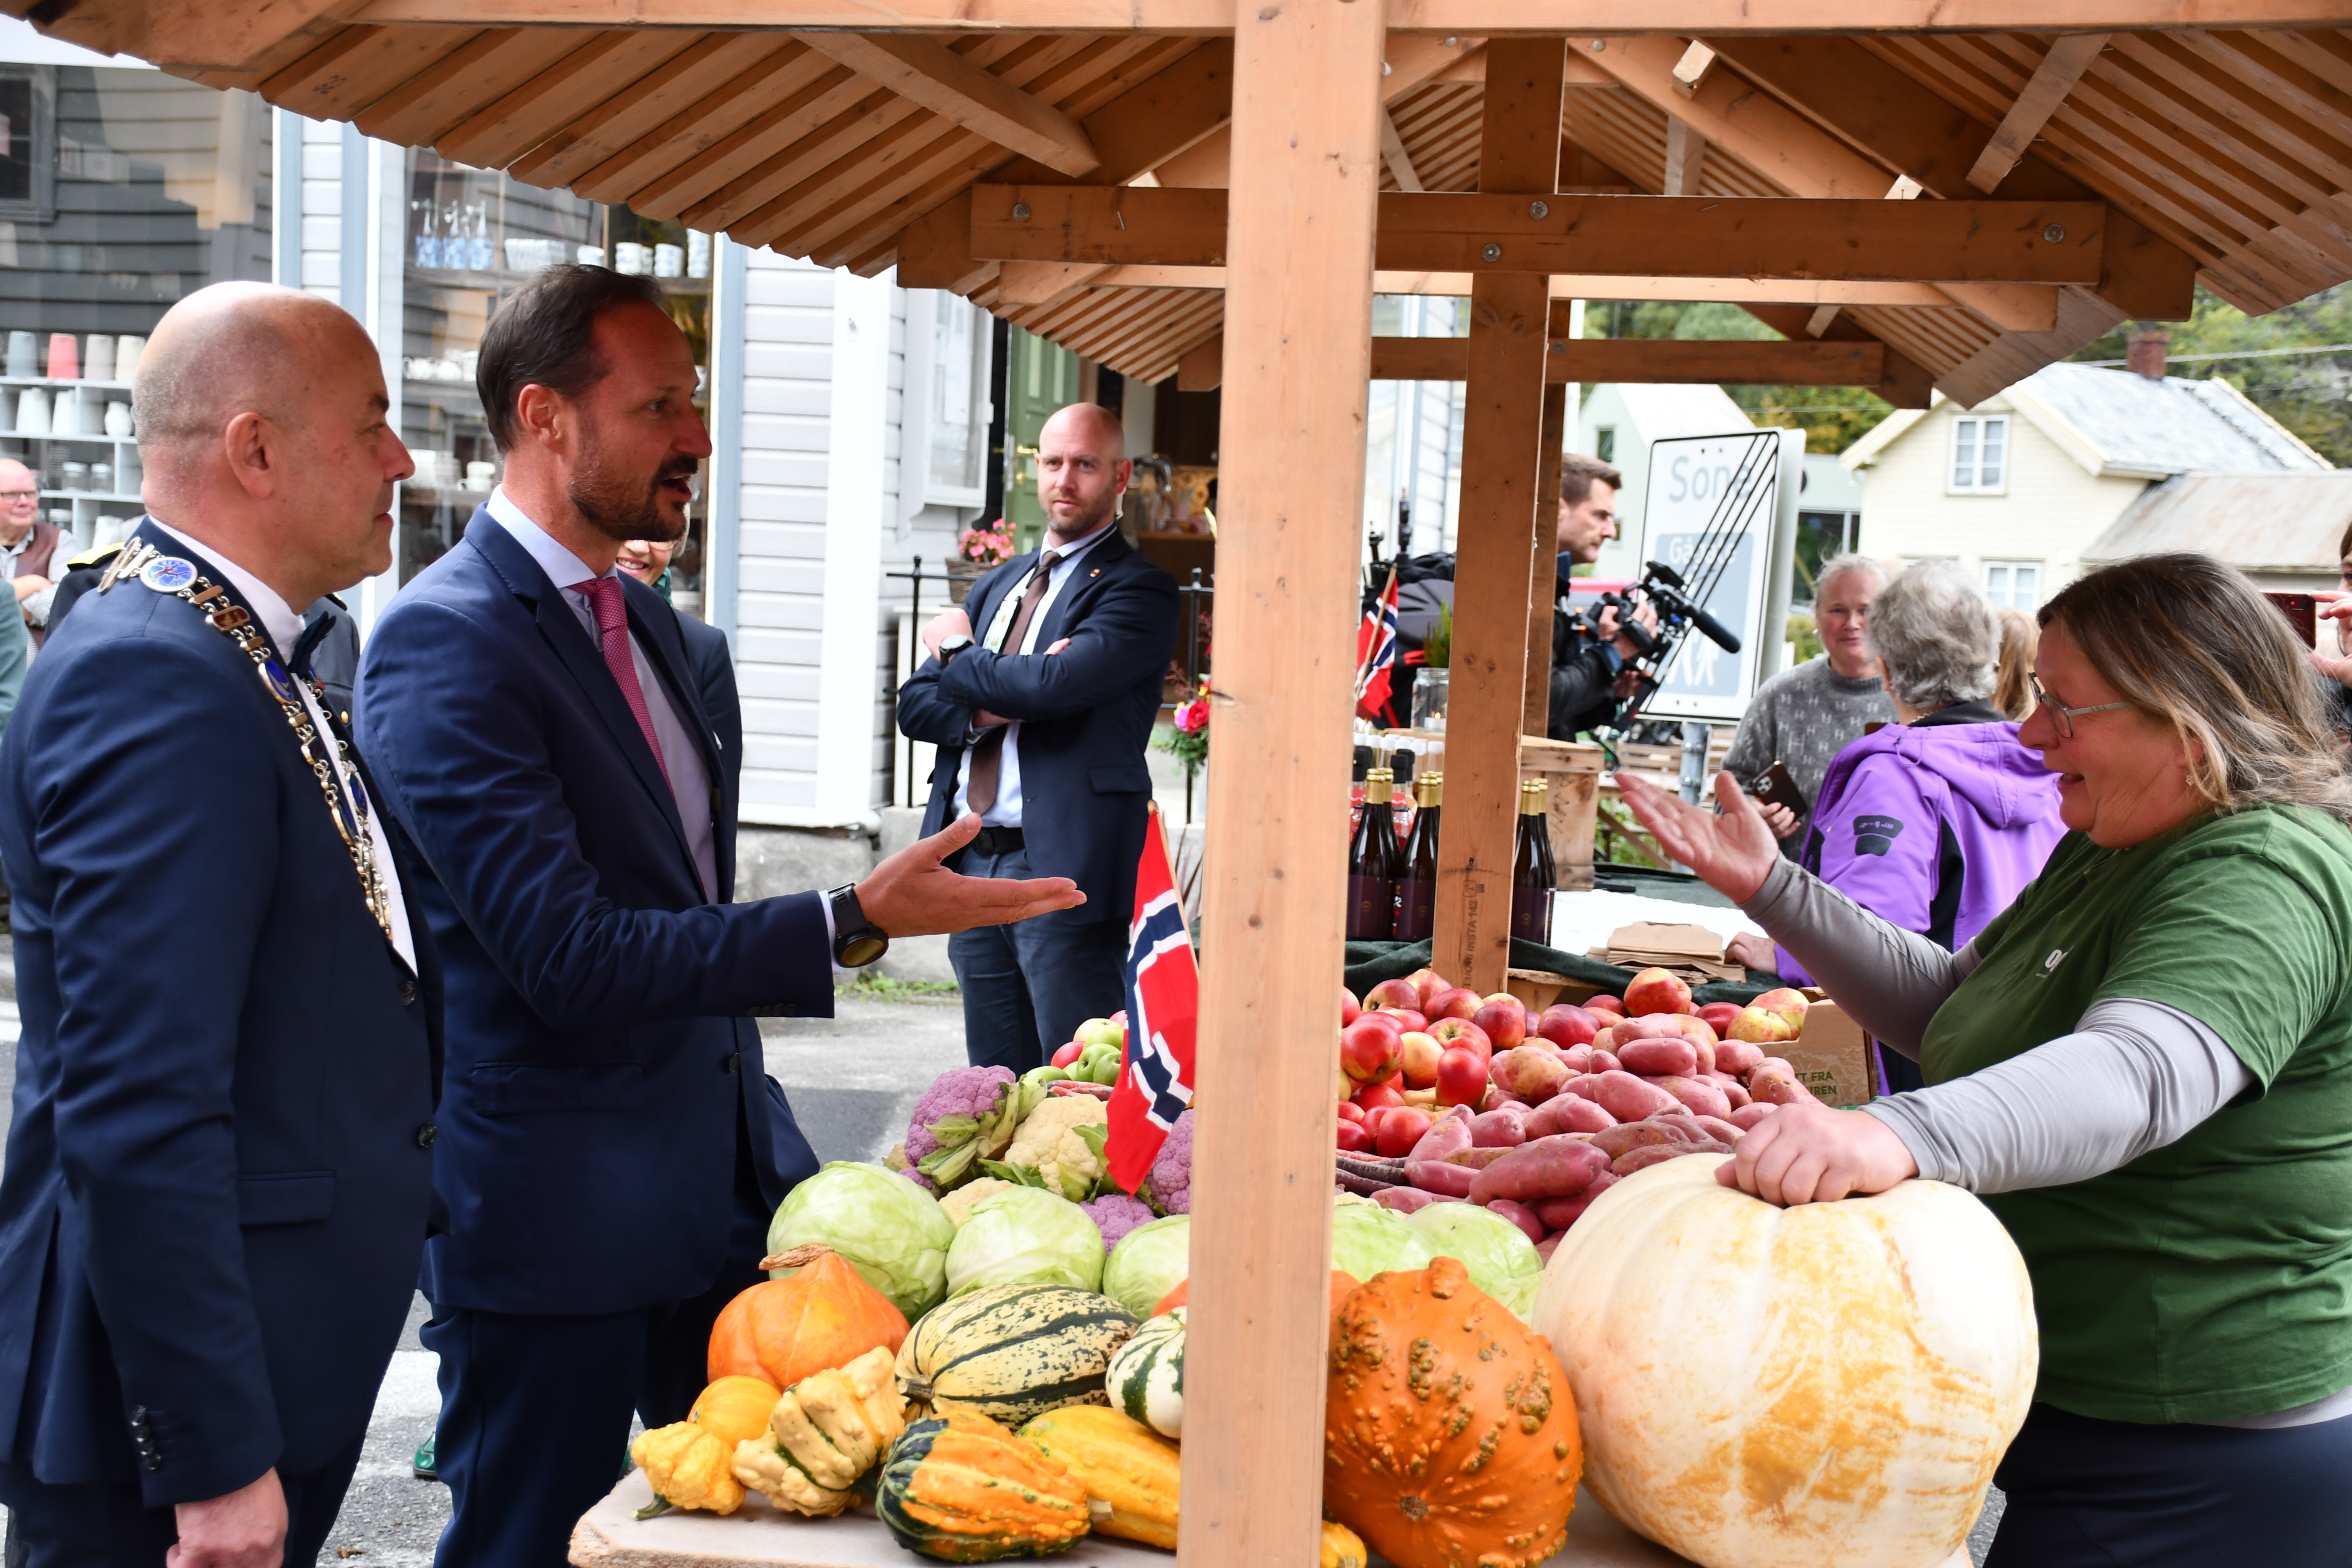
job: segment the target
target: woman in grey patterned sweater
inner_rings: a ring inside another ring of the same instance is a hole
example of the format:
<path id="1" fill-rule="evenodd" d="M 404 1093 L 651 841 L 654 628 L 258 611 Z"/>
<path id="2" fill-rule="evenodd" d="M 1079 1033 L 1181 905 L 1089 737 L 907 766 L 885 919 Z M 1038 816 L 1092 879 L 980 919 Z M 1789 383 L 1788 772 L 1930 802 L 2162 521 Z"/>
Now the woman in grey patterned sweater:
<path id="1" fill-rule="evenodd" d="M 1881 563 L 1852 552 L 1826 561 L 1817 580 L 1816 626 L 1826 653 L 1771 678 L 1759 689 L 1734 736 L 1723 766 L 1745 784 L 1779 761 L 1785 764 L 1809 805 L 1815 800 L 1830 763 L 1843 748 L 1864 734 L 1869 722 L 1893 722 L 1896 716 L 1870 649 L 1866 628 L 1870 605 L 1887 580 Z M 1762 808 L 1786 858 L 1796 859 L 1803 841 L 1804 819 L 1776 805 Z"/>

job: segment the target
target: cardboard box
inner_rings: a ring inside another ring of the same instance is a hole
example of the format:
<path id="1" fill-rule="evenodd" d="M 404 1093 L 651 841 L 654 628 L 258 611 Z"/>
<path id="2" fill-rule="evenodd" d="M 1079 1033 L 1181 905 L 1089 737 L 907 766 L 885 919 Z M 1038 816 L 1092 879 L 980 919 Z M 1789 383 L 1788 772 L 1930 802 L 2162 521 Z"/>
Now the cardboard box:
<path id="1" fill-rule="evenodd" d="M 1875 1055 L 1872 1039 L 1843 1010 L 1816 989 L 1804 992 L 1811 1003 L 1801 1035 L 1777 1050 L 1796 1070 L 1799 1080 L 1827 1105 L 1843 1108 L 1866 1104 L 1877 1092 Z"/>

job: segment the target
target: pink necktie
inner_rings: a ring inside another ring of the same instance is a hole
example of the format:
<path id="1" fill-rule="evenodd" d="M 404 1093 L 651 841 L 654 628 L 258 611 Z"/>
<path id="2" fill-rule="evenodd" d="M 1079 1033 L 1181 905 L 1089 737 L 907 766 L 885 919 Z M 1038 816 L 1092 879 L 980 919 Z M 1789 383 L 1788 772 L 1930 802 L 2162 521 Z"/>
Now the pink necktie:
<path id="1" fill-rule="evenodd" d="M 589 600 L 597 626 L 604 658 L 660 769 L 666 784 L 670 782 L 662 751 L 635 667 L 623 586 L 615 577 L 601 577 L 571 585 Z"/>

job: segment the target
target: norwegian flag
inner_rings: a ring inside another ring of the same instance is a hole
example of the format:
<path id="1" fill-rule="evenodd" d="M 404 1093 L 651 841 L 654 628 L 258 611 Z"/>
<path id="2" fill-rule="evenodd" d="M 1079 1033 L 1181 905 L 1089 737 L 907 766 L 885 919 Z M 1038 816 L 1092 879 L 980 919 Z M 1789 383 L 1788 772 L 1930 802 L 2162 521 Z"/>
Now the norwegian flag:
<path id="1" fill-rule="evenodd" d="M 1366 613 L 1359 630 L 1357 674 L 1355 687 L 1357 716 L 1378 724 L 1389 721 L 1392 674 L 1398 653 L 1398 577 L 1393 564 L 1385 589 L 1373 608 Z"/>
<path id="2" fill-rule="evenodd" d="M 1128 1044 L 1119 1080 L 1108 1104 L 1107 1160 L 1111 1181 L 1130 1193 L 1146 1178 L 1171 1129 L 1192 1100 L 1199 977 L 1156 805 L 1150 808 L 1138 870 L 1134 914 L 1126 967 Z"/>

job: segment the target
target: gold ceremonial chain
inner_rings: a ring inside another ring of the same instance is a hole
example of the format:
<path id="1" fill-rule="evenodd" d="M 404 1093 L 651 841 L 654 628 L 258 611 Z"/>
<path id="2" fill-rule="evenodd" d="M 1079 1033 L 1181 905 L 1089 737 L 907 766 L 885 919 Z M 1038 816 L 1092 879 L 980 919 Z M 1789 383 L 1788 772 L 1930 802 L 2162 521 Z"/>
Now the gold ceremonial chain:
<path id="1" fill-rule="evenodd" d="M 211 583 L 184 559 L 164 554 L 135 536 L 126 542 L 97 587 L 102 595 L 119 581 L 135 577 L 152 590 L 182 599 L 201 609 L 216 599 L 220 604 L 205 613 L 208 623 L 231 639 L 252 659 L 264 685 L 294 731 L 303 758 L 319 782 L 331 820 L 351 856 L 372 915 L 395 952 L 388 891 L 374 857 L 369 805 L 348 745 L 340 736 L 329 735 L 352 781 L 346 790 L 334 761 L 314 753 L 313 746 L 320 738 L 292 674 L 274 658 L 268 640 L 254 626 L 251 613 L 236 603 L 225 585 Z M 312 695 L 323 695 L 323 686 L 313 679 Z"/>

